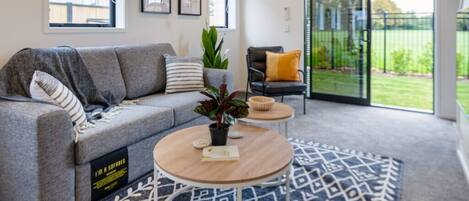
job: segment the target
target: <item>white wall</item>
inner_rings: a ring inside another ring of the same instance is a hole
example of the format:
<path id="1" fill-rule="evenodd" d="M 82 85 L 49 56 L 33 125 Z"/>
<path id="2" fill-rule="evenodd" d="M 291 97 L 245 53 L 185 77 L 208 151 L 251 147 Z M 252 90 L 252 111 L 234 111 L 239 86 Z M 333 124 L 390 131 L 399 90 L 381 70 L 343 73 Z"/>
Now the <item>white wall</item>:
<path id="1" fill-rule="evenodd" d="M 283 46 L 285 50 L 304 49 L 304 2 L 301 0 L 243 0 L 241 3 L 241 27 L 242 49 L 240 56 L 242 63 L 241 67 L 243 68 L 242 74 L 238 76 L 242 81 L 242 85 L 245 89 L 247 75 L 246 68 L 245 56 L 247 48 L 251 46 L 274 46 L 278 45 Z M 285 21 L 284 8 L 290 8 L 290 20 Z M 285 25 L 289 25 L 290 32 L 285 32 Z"/>
<path id="2" fill-rule="evenodd" d="M 233 29 L 227 29 L 229 30 L 223 29 L 219 30 L 219 33 L 225 38 L 224 43 L 224 49 L 230 49 L 228 56 L 230 64 L 229 69 L 234 76 L 234 80 L 235 89 L 241 89 L 243 84 L 242 80 L 240 76 L 242 76 L 244 71 L 241 58 L 240 56 L 242 51 L 241 42 L 242 41 L 241 34 L 241 24 L 242 22 L 240 17 L 241 13 L 240 8 L 241 2 L 246 0 L 235 0 L 236 6 L 235 10 L 236 16 L 236 23 Z"/>
<path id="3" fill-rule="evenodd" d="M 0 8 L 0 24 L 2 28 L 0 31 L 0 66 L 3 66 L 14 53 L 26 47 L 53 47 L 58 45 L 85 46 L 95 46 L 129 44 L 137 44 L 159 42 L 167 42 L 172 43 L 178 54 L 185 55 L 199 56 L 201 54 L 200 35 L 202 29 L 205 25 L 207 0 L 203 0 L 203 17 L 185 16 L 179 16 L 177 13 L 177 0 L 172 0 L 172 15 L 156 14 L 148 14 L 140 12 L 140 0 L 126 0 L 126 28 L 125 32 L 119 33 L 45 33 L 43 29 L 43 0 L 2 0 Z"/>
<path id="4" fill-rule="evenodd" d="M 435 114 L 439 117 L 453 120 L 456 119 L 456 13 L 458 9 L 460 1 L 458 0 L 435 0 Z"/>

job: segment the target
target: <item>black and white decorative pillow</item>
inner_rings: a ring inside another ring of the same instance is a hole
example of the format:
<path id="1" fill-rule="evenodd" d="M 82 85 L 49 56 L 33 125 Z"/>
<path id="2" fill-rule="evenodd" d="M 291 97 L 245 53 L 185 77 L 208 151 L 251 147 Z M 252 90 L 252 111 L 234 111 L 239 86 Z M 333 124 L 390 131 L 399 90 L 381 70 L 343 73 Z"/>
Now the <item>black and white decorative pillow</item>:
<path id="1" fill-rule="evenodd" d="M 165 55 L 166 67 L 166 93 L 168 94 L 173 93 L 195 91 L 200 91 L 204 89 L 203 70 L 203 63 L 200 58 L 184 57 L 178 57 L 169 55 Z"/>
<path id="2" fill-rule="evenodd" d="M 56 105 L 62 108 L 68 112 L 74 125 L 75 133 L 75 141 L 79 140 L 78 139 L 78 134 L 89 125 L 86 116 L 82 103 L 78 99 L 69 89 L 58 80 L 52 76 L 44 72 L 40 71 L 35 71 L 30 86 L 30 93 L 33 99 L 48 102 Z"/>

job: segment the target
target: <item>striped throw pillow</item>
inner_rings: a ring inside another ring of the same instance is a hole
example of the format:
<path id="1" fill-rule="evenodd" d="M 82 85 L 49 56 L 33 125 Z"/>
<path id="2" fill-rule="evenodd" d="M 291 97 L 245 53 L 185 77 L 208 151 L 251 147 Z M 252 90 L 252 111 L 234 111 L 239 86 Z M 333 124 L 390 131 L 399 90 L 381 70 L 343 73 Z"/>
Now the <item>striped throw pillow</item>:
<path id="1" fill-rule="evenodd" d="M 62 108 L 67 111 L 70 116 L 73 123 L 76 131 L 79 131 L 87 127 L 88 123 L 87 121 L 85 112 L 82 104 L 74 94 L 64 85 L 58 80 L 52 76 L 46 73 L 39 71 L 35 71 L 30 86 L 30 93 L 33 99 L 44 101 L 54 104 Z"/>
<path id="2" fill-rule="evenodd" d="M 166 93 L 169 94 L 173 93 L 195 91 L 199 91 L 204 89 L 203 68 L 203 64 L 201 59 L 197 58 L 187 58 L 165 55 L 166 67 Z"/>

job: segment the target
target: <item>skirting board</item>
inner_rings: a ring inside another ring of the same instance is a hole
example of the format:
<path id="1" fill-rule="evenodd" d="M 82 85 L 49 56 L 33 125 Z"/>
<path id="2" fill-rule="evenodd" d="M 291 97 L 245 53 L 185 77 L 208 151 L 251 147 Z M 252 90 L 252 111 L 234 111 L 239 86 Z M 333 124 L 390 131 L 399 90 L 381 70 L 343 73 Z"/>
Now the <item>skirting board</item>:
<path id="1" fill-rule="evenodd" d="M 457 154 L 461 164 L 466 177 L 467 182 L 469 183 L 469 163 L 468 158 L 469 160 L 469 156 L 466 152 L 465 149 L 462 144 L 460 144 L 458 150 L 457 149 Z"/>

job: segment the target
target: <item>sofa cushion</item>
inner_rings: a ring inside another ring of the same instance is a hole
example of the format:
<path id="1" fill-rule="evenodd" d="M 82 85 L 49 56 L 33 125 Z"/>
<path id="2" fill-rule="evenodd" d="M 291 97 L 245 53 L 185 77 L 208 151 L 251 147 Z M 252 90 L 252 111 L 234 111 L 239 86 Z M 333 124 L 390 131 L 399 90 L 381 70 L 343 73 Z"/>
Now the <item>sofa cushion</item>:
<path id="1" fill-rule="evenodd" d="M 64 85 L 58 80 L 52 76 L 44 72 L 40 71 L 35 71 L 32 78 L 30 86 L 30 93 L 32 98 L 36 100 L 43 101 L 56 105 L 65 110 L 69 114 L 70 118 L 74 125 L 75 130 L 79 131 L 88 125 L 88 123 L 84 109 L 82 104 L 78 98 Z M 75 132 L 75 142 L 78 138 L 79 132 Z"/>
<path id="2" fill-rule="evenodd" d="M 80 139 L 76 145 L 76 164 L 84 164 L 90 161 L 120 148 L 133 144 L 157 133 L 170 128 L 173 124 L 173 110 L 169 108 L 165 108 L 144 106 L 135 105 L 133 106 L 129 106 L 113 117 L 111 121 L 107 122 L 98 122 L 94 128 L 87 129 L 80 135 Z"/>
<path id="3" fill-rule="evenodd" d="M 119 63 L 117 56 L 115 52 L 114 47 L 92 47 L 90 48 L 77 48 L 77 49 L 89 71 L 92 77 L 94 82 L 97 87 L 105 97 L 114 97 L 114 100 L 123 100 L 126 96 L 126 90 Z M 111 104 L 119 104 L 117 101 Z"/>
<path id="4" fill-rule="evenodd" d="M 140 97 L 165 90 L 166 82 L 166 74 L 164 54 L 175 55 L 175 52 L 170 44 L 149 44 L 151 45 L 128 46 L 122 46 L 116 47 L 117 56 L 121 66 L 121 69 L 126 88 L 128 100 Z"/>
<path id="5" fill-rule="evenodd" d="M 200 115 L 194 112 L 194 108 L 198 105 L 198 101 L 206 100 L 207 98 L 198 92 L 187 92 L 183 93 L 167 94 L 161 93 L 141 98 L 138 102 L 139 105 L 144 105 L 149 106 L 171 108 L 174 113 L 174 118 L 175 126 L 179 125 L 192 120 L 200 116 Z"/>
<path id="6" fill-rule="evenodd" d="M 165 55 L 166 71 L 166 88 L 165 92 L 168 94 L 173 93 L 187 92 L 194 91 L 200 91 L 204 90 L 204 78 L 203 80 L 204 73 L 204 69 L 202 59 L 193 57 L 179 57 L 175 56 Z"/>

